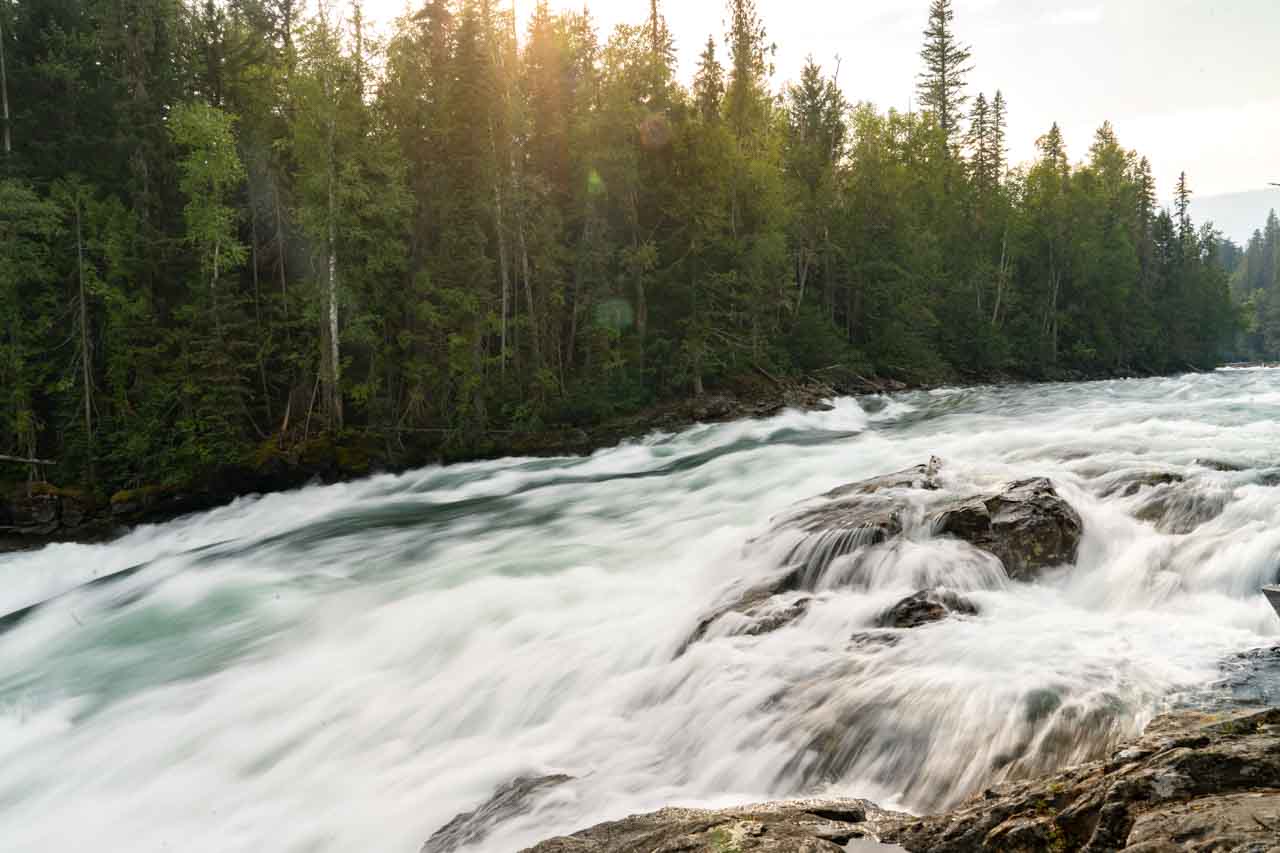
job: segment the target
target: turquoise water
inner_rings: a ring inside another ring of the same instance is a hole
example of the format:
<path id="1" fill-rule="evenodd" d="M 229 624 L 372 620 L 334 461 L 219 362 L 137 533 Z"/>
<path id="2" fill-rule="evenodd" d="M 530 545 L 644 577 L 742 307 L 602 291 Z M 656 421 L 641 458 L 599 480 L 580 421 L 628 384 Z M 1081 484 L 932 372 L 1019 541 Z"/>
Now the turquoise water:
<path id="1" fill-rule="evenodd" d="M 849 794 L 916 811 L 941 807 L 995 780 L 1094 756 L 1188 694 L 1257 699 L 1267 689 L 1219 683 L 1224 659 L 1278 642 L 1280 622 L 1256 590 L 1277 577 L 1280 555 L 1280 371 L 1244 370 L 1175 378 L 1064 385 L 954 389 L 834 403 L 834 409 L 655 435 L 580 459 L 513 459 L 418 471 L 242 501 L 98 546 L 63 545 L 0 557 L 0 616 L 43 602 L 0 628 L 0 848 L 28 852 L 90 846 L 100 850 L 413 851 L 438 827 L 518 774 L 564 772 L 578 777 L 475 848 L 499 853 L 599 821 L 670 804 L 722 805 L 811 793 Z M 776 573 L 786 543 L 770 530 L 772 516 L 838 485 L 928 460 L 943 458 L 946 487 L 960 494 L 1023 476 L 1049 475 L 1086 522 L 1079 559 L 1033 585 L 1013 585 L 958 543 L 918 536 L 886 554 L 871 590 L 821 584 L 813 608 L 797 623 L 761 637 L 714 635 L 675 656 L 701 615 L 735 586 Z M 920 574 L 941 578 L 980 605 L 981 616 L 918 628 L 890 647 L 850 646 L 881 609 L 909 593 Z M 1135 517 L 1149 493 L 1101 497 L 1131 473 L 1155 471 L 1183 474 L 1182 500 L 1219 511 L 1186 532 L 1165 532 Z M 90 580 L 132 569 L 118 582 L 85 586 Z"/>

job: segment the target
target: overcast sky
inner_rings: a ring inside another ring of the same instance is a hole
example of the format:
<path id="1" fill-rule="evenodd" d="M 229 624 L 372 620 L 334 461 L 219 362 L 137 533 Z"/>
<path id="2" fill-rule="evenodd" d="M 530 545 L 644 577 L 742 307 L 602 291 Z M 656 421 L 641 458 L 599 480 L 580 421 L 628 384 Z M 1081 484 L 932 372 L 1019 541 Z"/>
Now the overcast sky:
<path id="1" fill-rule="evenodd" d="M 1259 188 L 1280 178 L 1280 0 L 955 0 L 955 31 L 973 50 L 970 92 L 1003 90 L 1008 101 L 1011 154 L 1016 161 L 1033 157 L 1035 141 L 1055 120 L 1062 126 L 1073 161 L 1084 158 L 1094 130 L 1105 119 L 1113 121 L 1122 144 L 1150 157 L 1164 198 L 1169 196 L 1179 171 L 1185 169 L 1197 194 L 1210 195 Z M 771 41 L 777 44 L 775 89 L 796 76 L 808 53 L 830 69 L 840 57 L 840 83 L 849 99 L 906 109 L 913 96 L 929 0 L 756 0 Z M 677 41 L 683 77 L 690 78 L 702 42 L 713 32 L 721 42 L 725 17 L 723 0 L 663 0 L 662 7 Z M 647 13 L 648 0 L 594 0 L 588 4 L 604 35 L 618 22 L 639 22 Z M 369 0 L 380 18 L 390 18 L 404 8 L 404 0 Z M 582 0 L 550 0 L 553 7 L 582 9 Z M 534 0 L 515 0 L 523 18 Z"/>

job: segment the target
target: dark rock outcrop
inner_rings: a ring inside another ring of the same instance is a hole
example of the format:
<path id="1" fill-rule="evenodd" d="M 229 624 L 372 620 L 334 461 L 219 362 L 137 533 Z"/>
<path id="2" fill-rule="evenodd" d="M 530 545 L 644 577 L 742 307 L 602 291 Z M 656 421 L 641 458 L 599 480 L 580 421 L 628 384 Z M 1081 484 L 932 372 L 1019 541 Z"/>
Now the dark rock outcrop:
<path id="1" fill-rule="evenodd" d="M 800 800 L 722 810 L 669 809 L 612 822 L 538 844 L 526 853 L 723 853 L 748 850 L 763 853 L 835 853 L 860 840 L 890 842 L 912 853 L 975 853 L 985 851 L 1120 853 L 1275 853 L 1280 850 L 1280 710 L 1219 715 L 1187 711 L 1157 718 L 1140 738 L 1117 749 L 1109 759 L 1079 765 L 1040 779 L 1000 784 L 948 813 L 921 818 L 885 811 L 863 800 Z"/>
<path id="2" fill-rule="evenodd" d="M 499 788 L 489 800 L 472 811 L 459 814 L 430 837 L 421 848 L 421 853 L 449 853 L 462 847 L 482 840 L 502 822 L 529 812 L 538 798 L 551 789 L 572 781 L 573 777 L 561 774 L 536 777 L 519 777 Z"/>
<path id="3" fill-rule="evenodd" d="M 1012 580 L 1032 581 L 1045 569 L 1073 561 L 1083 532 L 1081 517 L 1056 491 L 1048 479 L 1036 478 L 1013 483 L 994 496 L 973 498 L 941 509 L 933 515 L 936 533 L 954 536 L 997 556 Z"/>
<path id="4" fill-rule="evenodd" d="M 999 558 L 1013 580 L 1034 580 L 1044 569 L 1074 561 L 1083 528 L 1079 514 L 1061 497 L 1047 477 L 1012 482 L 996 491 L 965 498 L 937 499 L 939 460 L 935 459 L 928 464 L 848 485 L 826 493 L 829 502 L 805 509 L 783 520 L 781 526 L 801 529 L 812 536 L 793 551 L 791 557 L 819 551 L 824 562 L 860 546 L 878 544 L 902 533 L 915 492 L 916 508 L 936 534 L 958 538 Z M 822 568 L 811 559 L 807 570 L 811 573 Z M 830 537 L 830 543 L 814 540 L 817 536 Z M 838 538 L 853 535 L 857 537 L 846 542 Z"/>
<path id="5" fill-rule="evenodd" d="M 1138 740 L 1119 749 L 1109 759 L 1081 765 L 1042 779 L 1001 785 L 987 791 L 948 814 L 909 821 L 885 834 L 909 850 L 937 853 L 968 853 L 972 851 L 1125 851 L 1131 853 L 1160 853 L 1178 851 L 1257 851 L 1263 853 L 1280 849 L 1280 708 L 1263 712 L 1218 716 L 1188 711 L 1158 718 Z"/>
<path id="6" fill-rule="evenodd" d="M 884 811 L 866 800 L 834 799 L 815 799 L 766 804 L 721 810 L 673 808 L 595 826 L 572 835 L 550 839 L 528 849 L 525 853 L 720 853 L 838 853 L 857 840 L 877 841 L 883 825 L 902 821 L 903 815 Z"/>
<path id="7" fill-rule="evenodd" d="M 999 558 L 1010 578 L 1021 581 L 1034 581 L 1044 569 L 1074 561 L 1082 532 L 1081 516 L 1057 493 L 1049 479 L 1039 478 L 1015 482 L 988 494 L 965 498 L 940 497 L 939 469 L 943 463 L 935 458 L 924 465 L 846 485 L 825 494 L 826 502 L 802 508 L 778 520 L 777 531 L 801 531 L 804 535 L 783 558 L 784 569 L 772 579 L 737 592 L 703 615 L 677 652 L 677 656 L 708 633 L 714 623 L 729 614 L 737 614 L 746 620 L 733 634 L 763 634 L 789 624 L 807 612 L 811 600 L 803 597 L 779 602 L 778 596 L 814 590 L 833 561 L 902 536 L 909 523 L 931 527 L 936 534 L 958 538 Z M 972 604 L 953 602 L 952 611 L 972 614 Z"/>
<path id="8" fill-rule="evenodd" d="M 975 605 L 967 599 L 949 590 L 942 589 L 922 590 L 900 601 L 880 614 L 876 621 L 876 627 L 908 629 L 943 620 L 953 615 L 977 615 L 979 611 Z"/>

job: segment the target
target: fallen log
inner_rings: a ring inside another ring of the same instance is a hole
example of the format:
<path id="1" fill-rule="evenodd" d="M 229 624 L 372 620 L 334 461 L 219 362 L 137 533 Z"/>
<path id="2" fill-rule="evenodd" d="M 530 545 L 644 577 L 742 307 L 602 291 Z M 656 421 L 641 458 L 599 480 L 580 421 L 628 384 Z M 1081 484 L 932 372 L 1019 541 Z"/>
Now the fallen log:
<path id="1" fill-rule="evenodd" d="M 0 462 L 9 462 L 23 464 L 45 466 L 51 466 L 57 464 L 55 461 L 32 458 L 23 458 L 0 454 Z"/>

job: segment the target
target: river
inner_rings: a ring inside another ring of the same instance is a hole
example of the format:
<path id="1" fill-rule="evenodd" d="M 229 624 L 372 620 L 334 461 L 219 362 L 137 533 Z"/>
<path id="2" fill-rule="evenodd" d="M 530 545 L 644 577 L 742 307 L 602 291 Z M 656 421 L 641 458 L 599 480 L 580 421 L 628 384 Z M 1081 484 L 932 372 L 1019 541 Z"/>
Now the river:
<path id="1" fill-rule="evenodd" d="M 637 440 L 586 458 L 504 460 L 425 469 L 250 499 L 94 546 L 66 544 L 0 557 L 0 615 L 47 600 L 0 633 L 0 847 L 6 850 L 415 851 L 434 830 L 519 774 L 562 772 L 576 777 L 475 848 L 500 853 L 599 821 L 670 804 L 724 805 L 819 792 L 853 795 L 914 811 L 943 807 L 999 778 L 1095 756 L 1175 703 L 1233 701 L 1247 677 L 1224 684 L 1224 660 L 1277 640 L 1280 622 L 1259 593 L 1280 564 L 1280 371 L 1256 369 L 1146 380 L 941 390 L 835 403 L 833 410 L 710 426 Z M 676 655 L 695 623 L 735 580 L 777 572 L 769 519 L 790 506 L 841 484 L 926 461 L 937 455 L 960 490 L 1026 476 L 1048 475 L 1084 521 L 1078 561 L 1032 585 L 973 570 L 950 540 L 914 540 L 901 559 L 972 598 L 982 613 L 907 631 L 894 646 L 852 647 L 848 641 L 885 607 L 915 590 L 908 573 L 879 573 L 871 589 L 824 588 L 802 620 L 767 635 L 711 637 Z M 1163 532 L 1133 515 L 1151 491 L 1102 497 L 1108 485 L 1137 470 L 1183 474 L 1179 501 L 1205 520 L 1188 533 Z M 91 579 L 133 568 L 119 583 L 82 586 Z"/>

